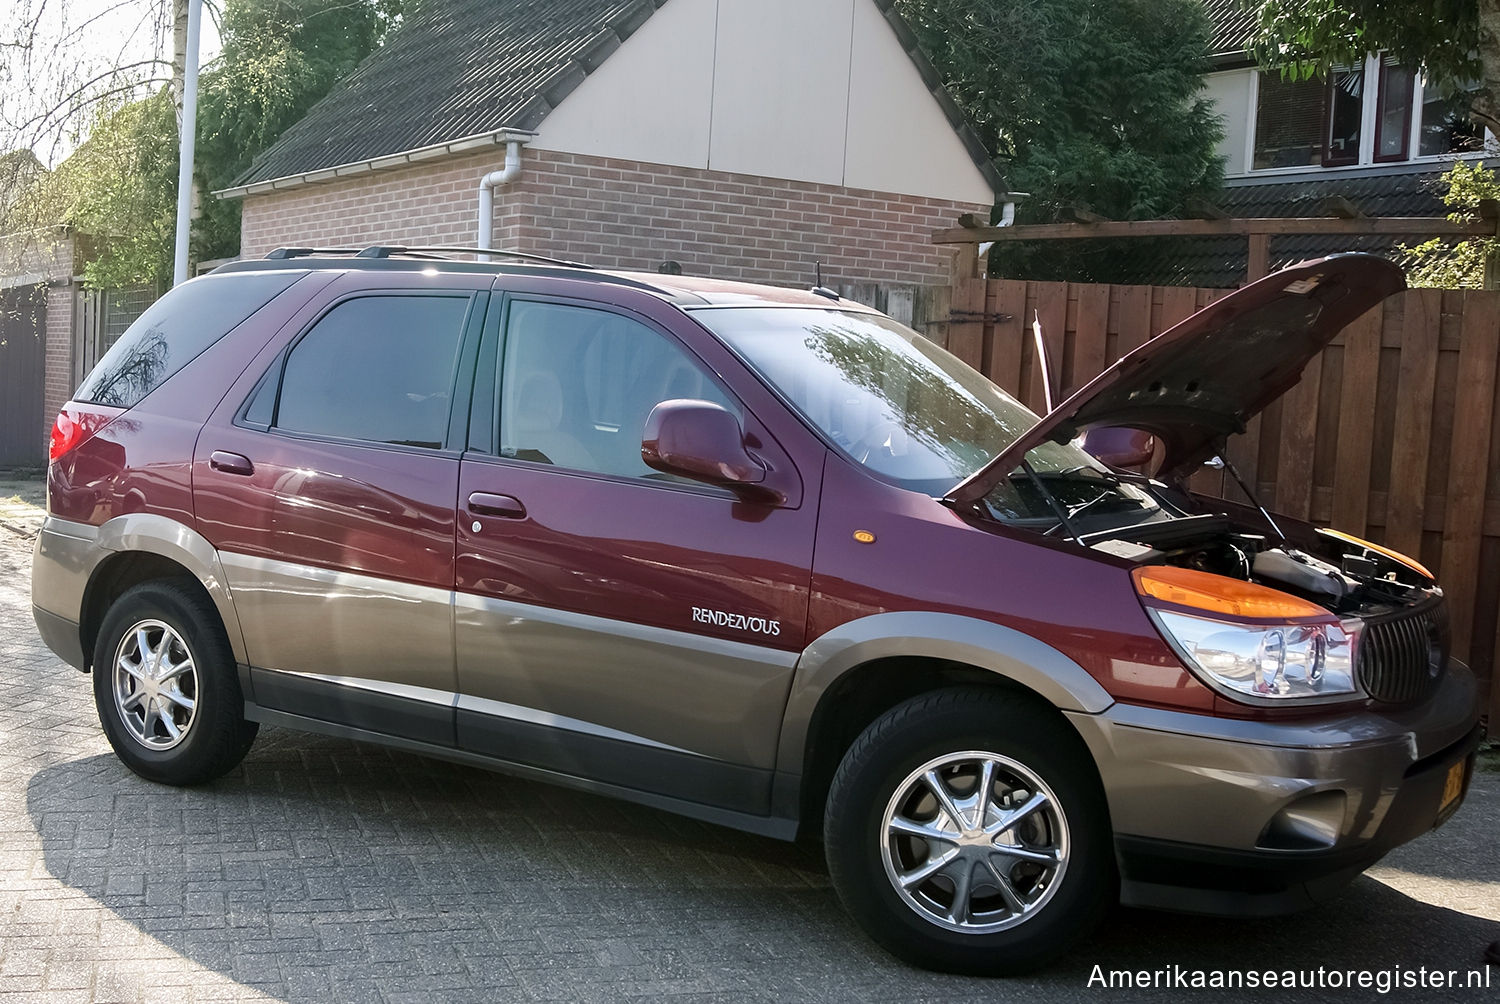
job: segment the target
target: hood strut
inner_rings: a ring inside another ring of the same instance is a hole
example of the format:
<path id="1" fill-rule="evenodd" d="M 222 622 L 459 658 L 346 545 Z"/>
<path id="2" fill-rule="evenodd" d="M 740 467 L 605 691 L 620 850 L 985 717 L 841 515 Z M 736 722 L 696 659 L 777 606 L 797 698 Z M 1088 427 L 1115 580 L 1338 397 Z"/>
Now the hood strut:
<path id="1" fill-rule="evenodd" d="M 1256 508 L 1275 534 L 1284 545 L 1289 542 L 1270 513 L 1259 500 L 1256 494 L 1250 487 L 1227 457 L 1227 451 L 1224 443 L 1221 443 L 1217 453 L 1218 457 L 1248 499 Z"/>

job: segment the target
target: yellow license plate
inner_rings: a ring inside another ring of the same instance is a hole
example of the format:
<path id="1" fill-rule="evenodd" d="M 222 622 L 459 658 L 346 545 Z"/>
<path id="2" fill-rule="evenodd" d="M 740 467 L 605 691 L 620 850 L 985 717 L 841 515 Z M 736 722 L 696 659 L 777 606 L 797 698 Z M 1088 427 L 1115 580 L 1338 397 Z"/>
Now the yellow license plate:
<path id="1" fill-rule="evenodd" d="M 1461 760 L 1450 767 L 1447 774 L 1439 811 L 1440 815 L 1456 802 L 1462 795 L 1467 760 Z"/>

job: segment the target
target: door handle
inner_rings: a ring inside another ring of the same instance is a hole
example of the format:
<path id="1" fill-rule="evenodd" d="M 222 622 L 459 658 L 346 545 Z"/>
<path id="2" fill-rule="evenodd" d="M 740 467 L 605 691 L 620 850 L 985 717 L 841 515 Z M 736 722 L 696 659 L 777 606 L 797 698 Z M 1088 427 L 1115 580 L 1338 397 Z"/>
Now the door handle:
<path id="1" fill-rule="evenodd" d="M 226 473 L 244 476 L 252 475 L 254 471 L 253 463 L 246 457 L 237 453 L 215 450 L 210 457 L 210 465 L 212 469 Z"/>
<path id="2" fill-rule="evenodd" d="M 522 520 L 526 515 L 526 509 L 520 501 L 512 496 L 479 492 L 470 493 L 468 500 L 469 510 L 475 514 Z"/>

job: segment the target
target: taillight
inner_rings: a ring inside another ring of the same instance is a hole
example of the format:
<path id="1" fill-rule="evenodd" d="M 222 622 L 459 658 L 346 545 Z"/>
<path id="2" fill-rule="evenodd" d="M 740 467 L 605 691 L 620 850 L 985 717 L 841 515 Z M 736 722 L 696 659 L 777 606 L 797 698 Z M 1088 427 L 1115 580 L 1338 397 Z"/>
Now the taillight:
<path id="1" fill-rule="evenodd" d="M 86 442 L 126 410 L 107 406 L 79 404 L 69 401 L 59 412 L 51 432 L 49 447 L 49 462 L 55 462 Z"/>

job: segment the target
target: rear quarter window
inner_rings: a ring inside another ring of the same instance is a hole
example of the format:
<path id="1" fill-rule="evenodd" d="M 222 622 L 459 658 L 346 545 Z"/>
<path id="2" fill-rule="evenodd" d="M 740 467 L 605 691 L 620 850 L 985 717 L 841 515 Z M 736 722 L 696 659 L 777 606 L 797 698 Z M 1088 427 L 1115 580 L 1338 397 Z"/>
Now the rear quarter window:
<path id="1" fill-rule="evenodd" d="M 235 327 L 242 323 L 299 279 L 302 273 L 271 272 L 201 277 L 174 288 L 155 303 L 131 325 L 92 370 L 73 397 L 77 401 L 127 408 L 132 407 Z"/>

